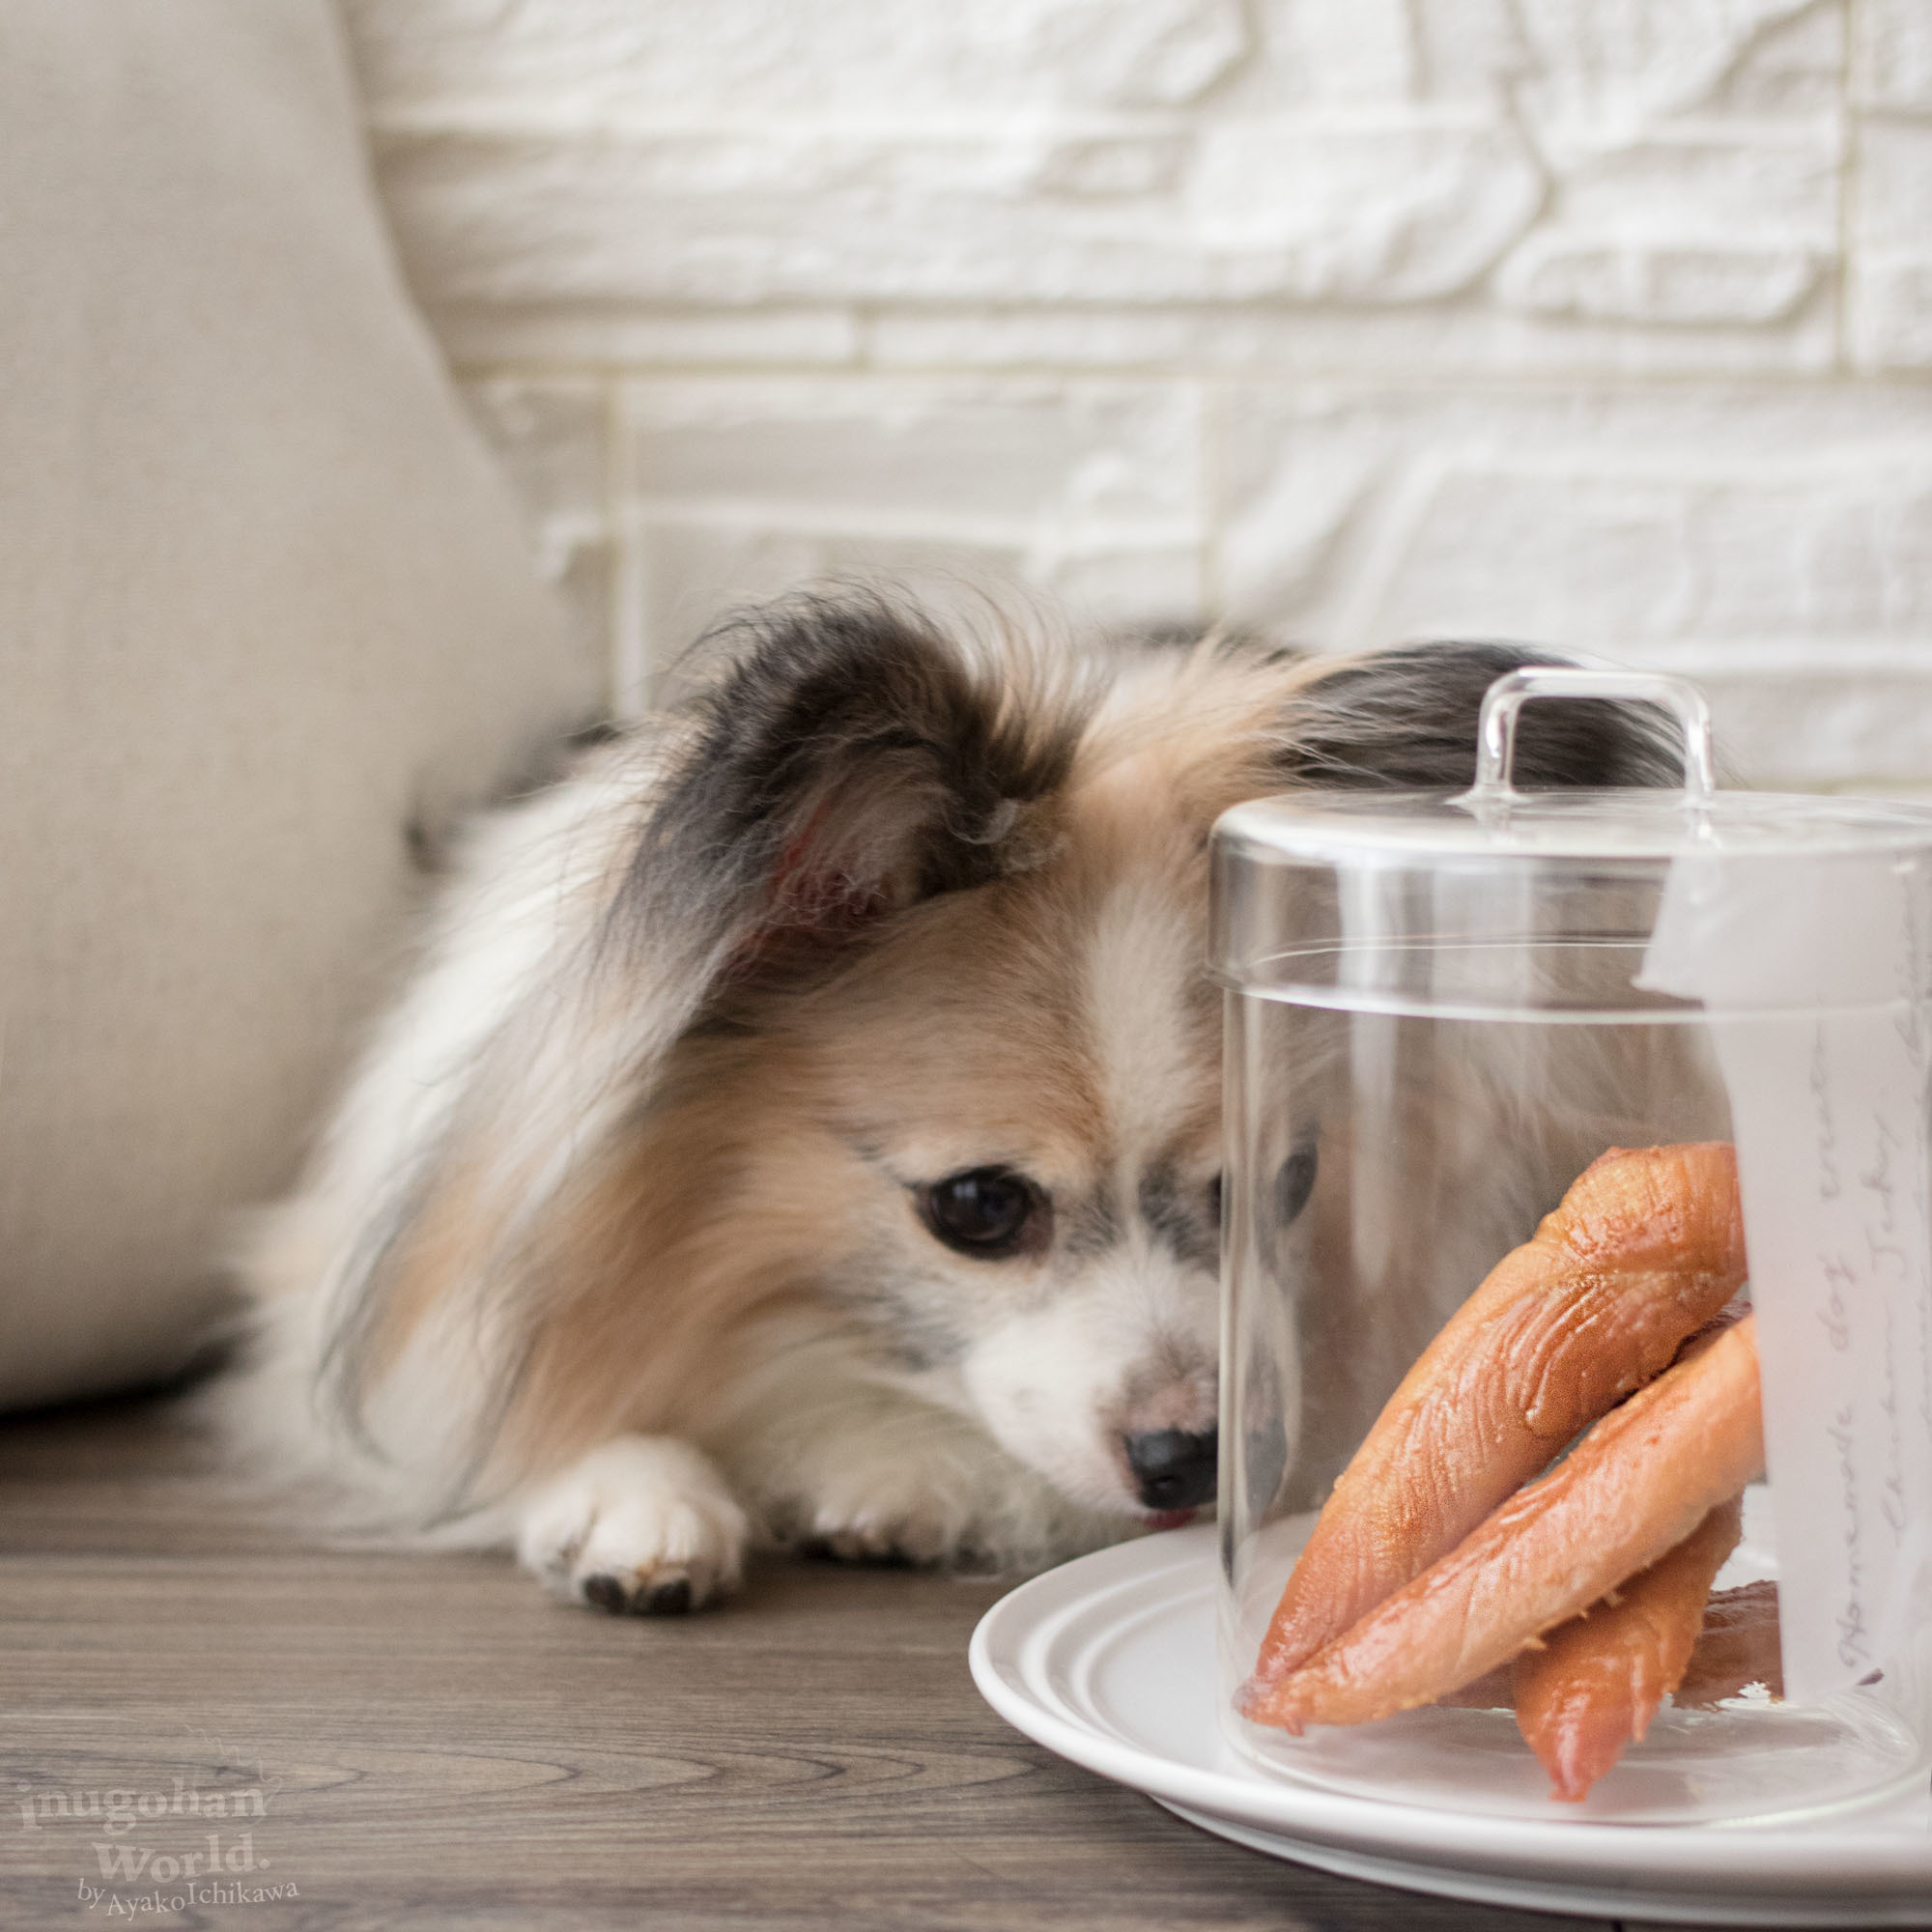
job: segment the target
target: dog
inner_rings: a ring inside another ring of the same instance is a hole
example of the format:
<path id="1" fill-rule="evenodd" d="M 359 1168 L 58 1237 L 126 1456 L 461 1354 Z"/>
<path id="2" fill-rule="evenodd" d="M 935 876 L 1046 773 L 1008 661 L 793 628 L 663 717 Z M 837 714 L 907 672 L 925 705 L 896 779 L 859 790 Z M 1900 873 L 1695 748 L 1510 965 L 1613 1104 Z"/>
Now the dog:
<path id="1" fill-rule="evenodd" d="M 733 1588 L 753 1544 L 811 1546 L 837 1555 L 1018 1571 L 1189 1518 L 1214 1501 L 1222 1185 L 1221 1003 L 1207 961 L 1209 828 L 1237 800 L 1305 785 L 1443 788 L 1470 781 L 1480 697 L 1493 677 L 1545 655 L 1494 643 L 1416 644 L 1352 660 L 1320 659 L 1232 636 L 1104 639 L 1054 652 L 1011 639 L 959 639 L 880 591 L 806 596 L 729 621 L 705 646 L 710 671 L 684 704 L 586 752 L 572 776 L 476 826 L 424 938 L 415 977 L 376 1034 L 297 1191 L 252 1228 L 242 1264 L 254 1313 L 246 1363 L 226 1390 L 227 1423 L 250 1464 L 327 1498 L 330 1524 L 444 1547 L 508 1547 L 556 1595 L 613 1611 L 683 1612 Z M 1642 723 L 1608 705 L 1541 704 L 1525 715 L 1516 766 L 1523 785 L 1652 783 L 1668 775 Z M 1321 1190 L 1305 1150 L 1284 1165 L 1287 1219 Z"/>

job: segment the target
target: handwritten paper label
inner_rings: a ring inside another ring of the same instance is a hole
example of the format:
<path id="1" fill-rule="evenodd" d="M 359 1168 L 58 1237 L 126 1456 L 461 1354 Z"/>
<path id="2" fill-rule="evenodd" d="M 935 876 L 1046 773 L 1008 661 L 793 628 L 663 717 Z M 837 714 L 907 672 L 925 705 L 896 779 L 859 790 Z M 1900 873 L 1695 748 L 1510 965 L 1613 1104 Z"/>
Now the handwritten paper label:
<path id="1" fill-rule="evenodd" d="M 1916 860 L 1892 855 L 1803 858 L 1712 853 L 1674 860 L 1640 984 L 1707 1003 L 1712 1045 L 1730 1101 L 1761 1366 L 1786 1690 L 1794 1702 L 1814 1702 L 1868 1677 L 1900 1650 L 1932 1578 L 1932 1171 L 1927 1121 L 1932 1016 L 1924 998 L 1928 881 Z"/>

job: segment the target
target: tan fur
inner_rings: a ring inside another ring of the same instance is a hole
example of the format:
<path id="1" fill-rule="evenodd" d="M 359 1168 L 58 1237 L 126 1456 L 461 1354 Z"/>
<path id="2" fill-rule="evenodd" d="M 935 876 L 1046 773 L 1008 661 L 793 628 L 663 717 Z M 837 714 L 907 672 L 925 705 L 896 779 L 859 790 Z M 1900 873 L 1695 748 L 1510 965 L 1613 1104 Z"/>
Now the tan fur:
<path id="1" fill-rule="evenodd" d="M 1227 806 L 1326 767 L 1310 722 L 1325 716 L 1350 782 L 1377 782 L 1375 732 L 1439 744 L 1438 715 L 1399 664 L 1363 740 L 1303 690 L 1332 668 L 1212 639 L 1192 649 L 1096 646 L 1053 660 L 1020 641 L 948 642 L 908 613 L 864 599 L 795 606 L 748 620 L 749 645 L 679 720 L 654 722 L 593 755 L 567 783 L 485 826 L 427 946 L 417 981 L 379 1034 L 300 1192 L 261 1220 L 244 1262 L 260 1311 L 253 1362 L 225 1394 L 241 1453 L 340 1487 L 356 1524 L 445 1543 L 505 1544 L 558 1594 L 617 1608 L 684 1607 L 732 1584 L 750 1535 L 821 1540 L 838 1552 L 1027 1565 L 1093 1547 L 1202 1503 L 1211 1489 L 1216 1389 L 1221 1010 L 1207 966 L 1209 828 Z M 1025 1203 L 1024 1237 L 991 1253 L 945 1216 L 987 1178 Z M 1186 1444 L 1186 1488 L 1147 1460 L 1169 1437 Z"/>
<path id="2" fill-rule="evenodd" d="M 1301 665 L 1233 670 L 1207 649 L 1125 695 L 1084 743 L 1064 801 L 1033 830 L 1047 856 L 1014 879 L 922 905 L 820 995 L 786 1001 L 782 1020 L 753 1041 L 698 1038 L 677 1048 L 651 1114 L 556 1206 L 531 1253 L 527 1352 L 493 1466 L 492 1488 L 555 1469 L 614 1433 L 671 1434 L 698 1441 L 764 1322 L 812 1304 L 815 1275 L 838 1270 L 861 1211 L 911 1212 L 880 1189 L 839 1136 L 864 1140 L 882 1119 L 917 1119 L 935 1092 L 993 1148 L 1049 1183 L 1085 1181 L 1117 1146 L 1079 975 L 1092 926 L 1110 895 L 1144 892 L 1198 936 L 1206 933 L 1205 837 L 1218 811 L 1264 785 L 1268 742 L 1259 727 L 1309 674 Z M 392 1342 L 439 1293 L 454 1292 L 473 1257 L 463 1236 L 477 1211 L 462 1177 L 453 1175 L 412 1243 L 383 1334 Z M 1219 1134 L 1218 1005 L 1200 960 L 1186 1063 L 1194 1097 L 1180 1139 L 1189 1157 L 1210 1158 Z"/>

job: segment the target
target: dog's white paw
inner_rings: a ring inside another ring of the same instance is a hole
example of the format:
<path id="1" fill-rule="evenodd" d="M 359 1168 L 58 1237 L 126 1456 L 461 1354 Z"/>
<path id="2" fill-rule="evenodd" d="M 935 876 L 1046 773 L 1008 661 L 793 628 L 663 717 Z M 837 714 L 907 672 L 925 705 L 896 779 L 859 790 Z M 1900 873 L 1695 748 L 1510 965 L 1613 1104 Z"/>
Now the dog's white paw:
<path id="1" fill-rule="evenodd" d="M 562 1476 L 525 1498 L 518 1515 L 518 1560 L 556 1595 L 616 1612 L 673 1615 L 696 1607 L 740 1581 L 748 1520 L 714 1465 L 698 1451 L 674 1439 L 632 1435 L 617 1438 L 593 1451 Z"/>
<path id="2" fill-rule="evenodd" d="M 823 1469 L 802 1526 L 805 1544 L 848 1561 L 903 1561 L 923 1565 L 973 1553 L 977 1519 L 983 1496 L 971 1472 L 956 1467 L 951 1461 L 902 1454 L 895 1458 L 860 1453 Z"/>

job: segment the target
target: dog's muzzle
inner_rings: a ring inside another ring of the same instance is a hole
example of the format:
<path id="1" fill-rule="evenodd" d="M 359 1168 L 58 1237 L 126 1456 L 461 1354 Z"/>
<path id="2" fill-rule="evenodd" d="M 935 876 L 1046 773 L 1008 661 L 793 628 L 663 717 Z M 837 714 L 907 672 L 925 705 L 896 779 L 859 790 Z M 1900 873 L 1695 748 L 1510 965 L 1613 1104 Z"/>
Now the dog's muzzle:
<path id="1" fill-rule="evenodd" d="M 1124 1438 L 1125 1455 L 1142 1505 L 1152 1511 L 1189 1510 L 1211 1501 L 1215 1497 L 1217 1471 L 1217 1433 L 1212 1430 L 1198 1434 L 1169 1429 L 1130 1435 Z"/>

